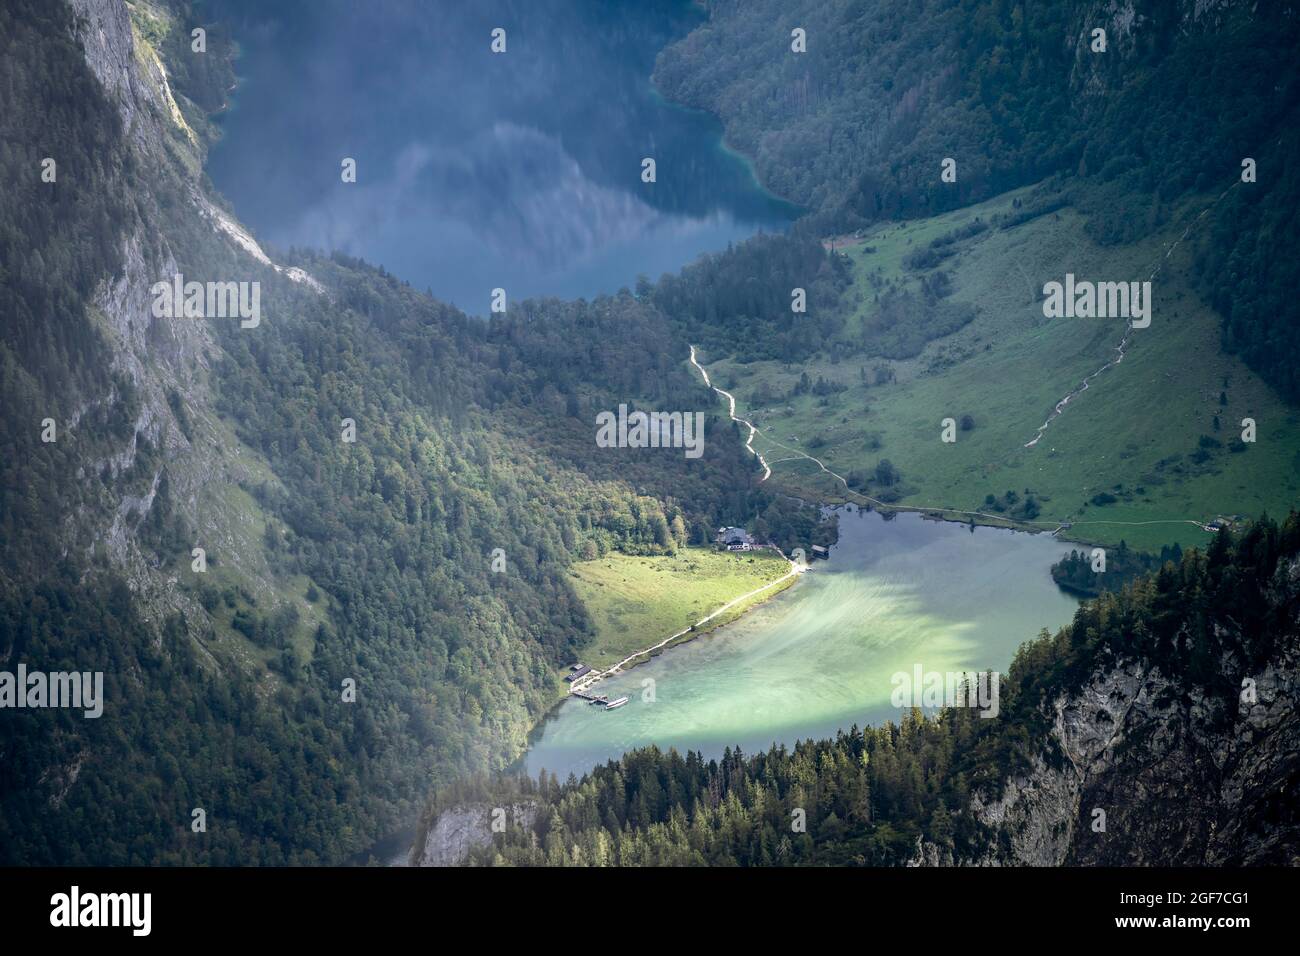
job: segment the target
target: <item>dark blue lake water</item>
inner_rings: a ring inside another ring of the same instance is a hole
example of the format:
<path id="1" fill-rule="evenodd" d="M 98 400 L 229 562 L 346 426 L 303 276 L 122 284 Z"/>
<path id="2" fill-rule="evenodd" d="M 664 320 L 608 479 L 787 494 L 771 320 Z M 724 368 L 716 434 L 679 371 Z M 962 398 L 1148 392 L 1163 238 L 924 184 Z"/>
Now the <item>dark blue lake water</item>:
<path id="1" fill-rule="evenodd" d="M 225 136 L 209 156 L 208 173 L 259 239 L 275 247 L 310 246 L 357 255 L 470 312 L 486 313 L 492 288 L 505 287 L 511 300 L 533 296 L 587 297 L 633 285 L 640 274 L 653 278 L 756 232 L 783 230 L 799 211 L 762 190 L 744 161 L 723 147 L 720 124 L 708 115 L 675 107 L 658 97 L 649 80 L 657 52 L 700 22 L 689 2 L 599 2 L 595 0 L 371 0 L 365 4 L 343 0 L 209 0 L 203 10 L 230 23 L 241 52 L 231 107 L 219 117 Z M 356 160 L 357 183 L 343 183 L 340 172 L 345 156 Z M 506 29 L 506 53 L 491 53 L 492 29 Z M 642 183 L 642 158 L 655 158 L 657 182 Z"/>

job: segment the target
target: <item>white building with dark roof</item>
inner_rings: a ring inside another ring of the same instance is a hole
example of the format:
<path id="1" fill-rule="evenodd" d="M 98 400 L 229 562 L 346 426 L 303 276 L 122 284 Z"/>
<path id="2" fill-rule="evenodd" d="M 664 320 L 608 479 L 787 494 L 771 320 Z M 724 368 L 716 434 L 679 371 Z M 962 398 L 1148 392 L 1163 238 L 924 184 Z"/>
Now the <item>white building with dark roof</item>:
<path id="1" fill-rule="evenodd" d="M 719 530 L 717 540 L 730 550 L 751 550 L 754 544 L 754 539 L 745 529 L 737 527 L 725 527 Z"/>

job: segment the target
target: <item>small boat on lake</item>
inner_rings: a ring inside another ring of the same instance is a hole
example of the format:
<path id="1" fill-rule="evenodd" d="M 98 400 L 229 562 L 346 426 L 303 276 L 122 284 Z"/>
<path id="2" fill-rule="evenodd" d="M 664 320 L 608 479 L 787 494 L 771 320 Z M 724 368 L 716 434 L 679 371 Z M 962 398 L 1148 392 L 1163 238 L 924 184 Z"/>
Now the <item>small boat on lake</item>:
<path id="1" fill-rule="evenodd" d="M 609 702 L 605 705 L 605 709 L 608 710 L 615 709 L 629 703 L 629 698 L 625 696 Z"/>

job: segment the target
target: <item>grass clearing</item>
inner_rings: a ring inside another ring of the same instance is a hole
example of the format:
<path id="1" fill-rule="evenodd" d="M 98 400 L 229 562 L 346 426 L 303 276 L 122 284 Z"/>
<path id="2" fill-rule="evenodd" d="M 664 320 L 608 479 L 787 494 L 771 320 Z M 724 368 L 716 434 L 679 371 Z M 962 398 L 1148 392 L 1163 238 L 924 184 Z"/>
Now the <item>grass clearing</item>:
<path id="1" fill-rule="evenodd" d="M 635 556 L 613 553 L 597 560 L 575 563 L 570 572 L 575 589 L 588 609 L 597 628 L 597 638 L 584 653 L 583 662 L 597 668 L 607 668 L 635 652 L 655 644 L 704 617 L 731 600 L 782 577 L 790 569 L 787 561 L 774 551 L 762 550 L 746 553 L 720 552 L 708 547 L 690 547 L 670 556 Z M 775 587 L 739 604 L 689 636 L 697 636 L 738 617 L 747 609 L 779 592 L 783 587 Z"/>

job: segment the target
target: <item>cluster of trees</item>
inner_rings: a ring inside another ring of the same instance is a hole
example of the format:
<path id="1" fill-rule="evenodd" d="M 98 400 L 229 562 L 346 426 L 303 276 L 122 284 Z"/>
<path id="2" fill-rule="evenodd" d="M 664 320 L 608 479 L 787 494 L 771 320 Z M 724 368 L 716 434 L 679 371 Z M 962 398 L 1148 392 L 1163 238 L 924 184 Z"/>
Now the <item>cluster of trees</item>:
<path id="1" fill-rule="evenodd" d="M 897 865 L 905 861 L 921 832 L 949 841 L 968 820 L 954 820 L 947 805 L 967 800 L 966 778 L 953 765 L 954 746 L 974 732 L 979 719 L 968 711 L 946 724 L 908 714 L 899 725 L 842 732 L 833 740 L 799 742 L 794 748 L 776 747 L 754 757 L 729 748 L 719 760 L 705 760 L 699 753 L 665 753 L 654 747 L 635 751 L 564 785 L 544 773 L 540 782 L 514 777 L 500 783 L 467 782 L 439 799 L 436 807 L 487 799 L 539 805 L 533 829 L 510 827 L 490 847 L 474 850 L 468 862 L 477 865 L 639 865 L 644 866 Z"/>
<path id="2" fill-rule="evenodd" d="M 785 397 L 787 401 L 799 396 L 809 394 L 819 397 L 824 397 L 846 391 L 848 386 L 842 383 L 834 381 L 827 381 L 824 376 L 818 375 L 814 382 L 805 370 L 797 382 L 793 385 Z"/>
<path id="3" fill-rule="evenodd" d="M 987 494 L 982 506 L 982 510 L 1008 515 L 1019 520 L 1032 521 L 1038 517 L 1041 512 L 1041 507 L 1036 497 L 1030 489 L 1026 488 L 1023 497 L 1013 489 L 1007 490 L 1003 496 L 996 496 L 991 493 Z M 974 422 L 970 415 L 964 415 L 961 421 L 962 431 L 972 430 Z"/>
<path id="4" fill-rule="evenodd" d="M 929 279 L 923 283 L 920 294 L 909 291 L 893 291 L 879 297 L 879 307 L 862 322 L 858 338 L 864 355 L 899 360 L 917 357 L 928 342 L 956 331 L 973 321 L 978 312 L 973 305 L 942 300 L 949 293 L 946 280 Z M 943 272 L 934 275 L 947 277 Z"/>
<path id="5" fill-rule="evenodd" d="M 903 476 L 899 468 L 887 458 L 881 458 L 872 470 L 857 469 L 851 470 L 846 476 L 846 481 L 850 489 L 870 496 L 884 503 L 894 503 L 904 496 L 905 490 L 902 486 Z M 877 450 L 880 446 L 879 437 L 873 437 L 870 444 Z"/>
<path id="6" fill-rule="evenodd" d="M 1281 526 L 1263 518 L 1237 539 L 1221 533 L 1206 552 L 1192 551 L 1121 588 L 1083 604 L 1070 625 L 1023 645 L 1002 683 L 998 719 L 984 720 L 971 708 L 950 708 L 928 720 L 915 710 L 904 714 L 898 724 L 840 733 L 832 740 L 808 741 L 747 757 L 732 749 L 716 760 L 650 748 L 634 751 L 563 785 L 543 772 L 539 781 L 514 776 L 462 782 L 437 796 L 426 822 L 448 807 L 479 802 L 492 806 L 531 804 L 536 811 L 533 826 L 510 825 L 468 858 L 475 865 L 884 865 L 904 863 L 915 854 L 918 836 L 967 858 L 980 855 L 991 837 L 969 811 L 972 793 L 996 799 L 1012 776 L 1035 759 L 1064 760 L 1047 742 L 1056 696 L 1078 689 L 1099 670 L 1126 661 L 1139 661 L 1206 693 L 1210 706 L 1224 722 L 1236 719 L 1241 682 L 1292 643 L 1300 593 L 1278 582 L 1300 550 L 1300 518 L 1293 513 Z"/>
<path id="7" fill-rule="evenodd" d="M 1167 563 L 1181 565 L 1183 553 L 1180 545 L 1162 546 L 1159 555 L 1130 549 L 1125 541 L 1121 541 L 1118 548 L 1105 550 L 1105 571 L 1094 570 L 1094 559 L 1090 551 L 1081 552 L 1075 549 L 1051 567 L 1052 577 L 1060 587 L 1074 593 L 1088 597 L 1095 597 L 1103 591 L 1117 592 L 1126 584 L 1139 576 L 1161 568 Z"/>
<path id="8" fill-rule="evenodd" d="M 656 286 L 644 286 L 643 291 L 661 311 L 678 323 L 685 337 L 705 350 L 736 355 L 742 361 L 774 359 L 790 362 L 806 359 L 839 333 L 844 323 L 843 295 L 851 280 L 847 261 L 826 251 L 818 240 L 784 235 L 760 235 L 720 253 L 705 255 L 675 276 L 665 275 Z M 804 290 L 804 312 L 793 311 L 795 289 Z"/>

